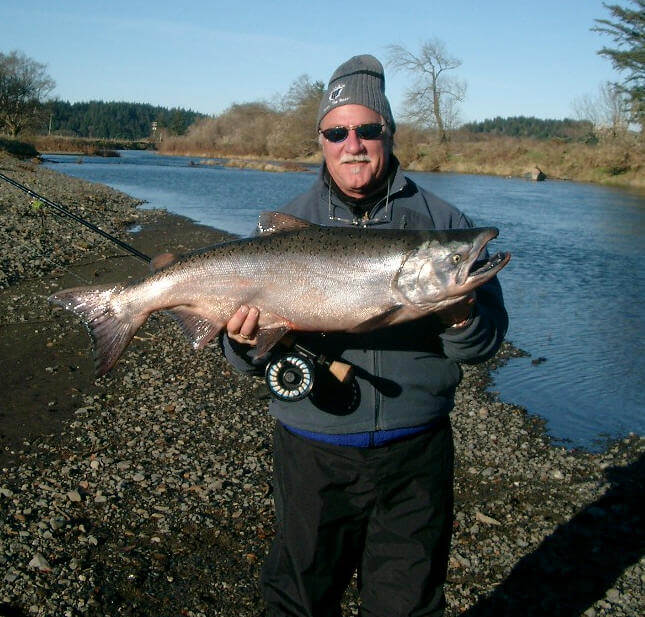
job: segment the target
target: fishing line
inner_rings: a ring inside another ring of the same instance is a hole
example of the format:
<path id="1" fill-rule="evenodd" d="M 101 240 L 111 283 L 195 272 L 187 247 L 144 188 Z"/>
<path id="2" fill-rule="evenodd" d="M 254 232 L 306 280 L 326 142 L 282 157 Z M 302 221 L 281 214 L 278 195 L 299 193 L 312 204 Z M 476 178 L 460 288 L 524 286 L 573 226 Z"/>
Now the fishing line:
<path id="1" fill-rule="evenodd" d="M 86 279 L 63 264 L 55 261 L 42 253 L 32 245 L 28 247 L 35 253 L 42 258 L 48 261 L 57 267 L 61 268 L 68 273 L 86 285 L 91 285 L 93 282 Z"/>
<path id="2" fill-rule="evenodd" d="M 26 193 L 32 197 L 53 208 L 56 213 L 67 217 L 83 225 L 98 234 L 116 244 L 136 257 L 147 263 L 151 263 L 151 258 L 130 245 L 110 234 L 61 205 L 48 199 L 24 185 L 0 173 L 0 178 L 13 186 Z"/>

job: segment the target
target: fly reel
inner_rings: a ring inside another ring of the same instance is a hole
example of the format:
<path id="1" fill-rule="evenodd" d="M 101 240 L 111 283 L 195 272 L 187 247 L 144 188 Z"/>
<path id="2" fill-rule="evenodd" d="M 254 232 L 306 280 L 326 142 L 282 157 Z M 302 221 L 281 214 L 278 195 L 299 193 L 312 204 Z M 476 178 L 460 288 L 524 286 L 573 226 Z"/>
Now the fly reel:
<path id="1" fill-rule="evenodd" d="M 268 363 L 265 373 L 265 379 L 271 393 L 276 398 L 283 401 L 292 402 L 302 400 L 312 392 L 316 375 L 316 370 L 320 368 L 323 380 L 328 376 L 342 384 L 351 384 L 353 380 L 353 369 L 351 365 L 340 361 L 327 359 L 323 354 L 318 354 L 292 340 L 286 340 L 289 347 L 287 352 L 273 357 Z"/>
<path id="2" fill-rule="evenodd" d="M 266 368 L 265 377 L 266 382 L 273 396 L 282 401 L 293 402 L 301 400 L 308 396 L 312 389 L 314 384 L 315 370 L 313 362 L 303 355 L 296 353 L 286 353 L 270 361 Z"/>

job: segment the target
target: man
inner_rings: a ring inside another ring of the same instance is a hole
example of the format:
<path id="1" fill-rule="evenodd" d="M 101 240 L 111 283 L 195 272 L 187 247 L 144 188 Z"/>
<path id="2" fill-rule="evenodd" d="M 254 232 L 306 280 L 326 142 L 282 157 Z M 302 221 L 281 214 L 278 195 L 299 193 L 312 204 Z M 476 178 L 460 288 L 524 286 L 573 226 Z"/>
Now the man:
<path id="1" fill-rule="evenodd" d="M 277 420 L 274 439 L 274 492 L 278 532 L 263 570 L 262 583 L 269 616 L 339 617 L 341 597 L 357 569 L 363 617 L 440 616 L 444 611 L 443 584 L 445 580 L 452 523 L 453 491 L 453 442 L 448 416 L 460 376 L 459 362 L 480 362 L 496 353 L 508 325 L 499 282 L 494 278 L 472 297 L 438 314 L 365 334 L 301 335 L 303 345 L 352 364 L 357 378 L 350 387 L 329 376 L 318 375 L 312 395 L 300 402 L 271 401 L 270 410 Z M 375 57 L 364 55 L 351 58 L 334 72 L 319 107 L 318 126 L 324 160 L 319 177 L 309 191 L 290 202 L 282 211 L 321 225 L 422 229 L 469 227 L 471 223 L 462 213 L 405 177 L 392 153 L 395 125 L 385 93 L 383 67 Z M 257 371 L 262 363 L 251 356 L 259 309 L 243 305 L 229 321 L 222 346 L 229 361 L 240 370 Z"/>

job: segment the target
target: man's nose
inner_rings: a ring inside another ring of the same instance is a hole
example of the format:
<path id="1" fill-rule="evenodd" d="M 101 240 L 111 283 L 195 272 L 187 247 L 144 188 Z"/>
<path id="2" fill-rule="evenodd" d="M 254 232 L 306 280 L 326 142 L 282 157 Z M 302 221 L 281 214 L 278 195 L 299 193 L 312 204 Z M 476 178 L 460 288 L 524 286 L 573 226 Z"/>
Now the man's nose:
<path id="1" fill-rule="evenodd" d="M 350 153 L 357 153 L 361 152 L 364 148 L 362 141 L 358 136 L 354 129 L 350 129 L 348 135 L 346 139 L 345 150 Z"/>

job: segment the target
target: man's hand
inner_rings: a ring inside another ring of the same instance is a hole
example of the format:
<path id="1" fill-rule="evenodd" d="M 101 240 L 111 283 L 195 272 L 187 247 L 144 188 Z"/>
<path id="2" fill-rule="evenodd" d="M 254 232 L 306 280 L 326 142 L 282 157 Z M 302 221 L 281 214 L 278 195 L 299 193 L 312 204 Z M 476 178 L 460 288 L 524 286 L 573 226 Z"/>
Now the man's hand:
<path id="1" fill-rule="evenodd" d="M 439 320 L 446 328 L 455 327 L 457 328 L 465 326 L 473 315 L 476 297 L 474 292 L 463 300 L 435 313 Z"/>
<path id="2" fill-rule="evenodd" d="M 239 343 L 253 346 L 257 344 L 256 336 L 260 313 L 258 307 L 242 305 L 230 319 L 227 324 L 227 334 L 229 338 Z"/>

